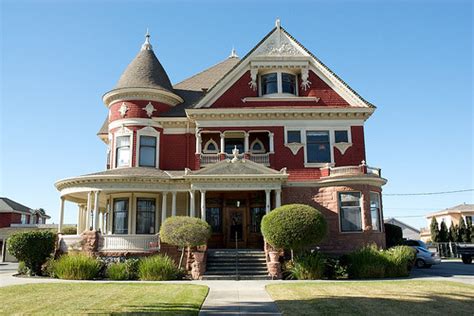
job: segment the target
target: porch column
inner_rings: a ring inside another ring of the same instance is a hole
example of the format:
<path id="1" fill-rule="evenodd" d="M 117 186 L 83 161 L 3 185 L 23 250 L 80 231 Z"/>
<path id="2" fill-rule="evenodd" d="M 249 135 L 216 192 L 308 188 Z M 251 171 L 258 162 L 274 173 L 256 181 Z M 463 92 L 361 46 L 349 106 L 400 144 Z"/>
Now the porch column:
<path id="1" fill-rule="evenodd" d="M 63 228 L 64 220 L 64 201 L 65 203 L 64 197 L 61 197 L 60 200 L 60 205 L 59 218 L 58 233 L 61 233 Z"/>
<path id="2" fill-rule="evenodd" d="M 77 234 L 80 234 L 81 232 L 82 223 L 83 213 L 83 205 L 79 204 L 78 206 L 78 210 L 77 227 Z"/>
<path id="3" fill-rule="evenodd" d="M 195 211 L 195 191 L 189 191 L 190 196 L 189 205 L 189 211 L 190 217 L 194 217 L 196 216 Z"/>
<path id="4" fill-rule="evenodd" d="M 280 207 L 281 205 L 281 189 L 276 189 L 275 192 L 275 208 Z"/>
<path id="5" fill-rule="evenodd" d="M 220 135 L 220 152 L 221 154 L 225 153 L 225 135 L 226 134 L 222 133 Z"/>
<path id="6" fill-rule="evenodd" d="M 271 207 L 271 202 L 270 198 L 271 190 L 267 190 L 269 189 L 265 190 L 266 196 L 266 198 L 265 209 L 267 215 L 270 211 Z"/>
<path id="7" fill-rule="evenodd" d="M 92 195 L 92 191 L 89 191 L 88 193 L 87 202 L 87 206 L 85 220 L 85 230 L 90 230 L 91 226 L 91 219 L 92 203 L 92 199 L 91 201 Z"/>
<path id="8" fill-rule="evenodd" d="M 94 224 L 93 230 L 97 231 L 98 229 L 99 231 L 99 195 L 100 191 L 95 191 L 94 194 L 94 221 L 93 226 Z"/>
<path id="9" fill-rule="evenodd" d="M 269 152 L 274 153 L 274 133 L 270 132 L 269 133 Z"/>
<path id="10" fill-rule="evenodd" d="M 249 133 L 245 132 L 244 137 L 244 153 L 248 153 L 249 151 Z"/>
<path id="11" fill-rule="evenodd" d="M 167 198 L 168 192 L 164 191 L 166 192 L 162 192 L 162 211 L 161 224 L 163 224 L 167 217 Z"/>
<path id="12" fill-rule="evenodd" d="M 177 193 L 176 191 L 172 191 L 172 216 L 176 216 L 176 201 Z"/>
<path id="13" fill-rule="evenodd" d="M 206 221 L 206 191 L 202 190 L 201 191 L 201 199 L 200 203 L 201 207 L 201 219 L 205 221 Z"/>
<path id="14" fill-rule="evenodd" d="M 201 154 L 201 146 L 202 148 L 201 141 L 202 143 L 201 137 L 201 133 L 199 132 L 197 133 L 196 134 L 196 154 Z"/>

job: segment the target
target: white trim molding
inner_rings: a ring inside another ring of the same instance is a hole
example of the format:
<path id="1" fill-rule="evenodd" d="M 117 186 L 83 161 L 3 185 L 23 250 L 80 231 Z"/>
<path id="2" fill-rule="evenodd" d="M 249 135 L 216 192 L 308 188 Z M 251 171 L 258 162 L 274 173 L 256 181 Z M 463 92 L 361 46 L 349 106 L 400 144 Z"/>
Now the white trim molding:
<path id="1" fill-rule="evenodd" d="M 140 137 L 143 136 L 149 136 L 154 137 L 156 138 L 156 142 L 155 155 L 156 153 L 155 162 L 155 168 L 159 169 L 160 147 L 160 134 L 155 128 L 148 126 L 137 131 L 137 135 L 136 148 L 135 147 L 136 153 L 136 164 L 139 168 L 140 159 L 139 161 L 140 149 Z"/>

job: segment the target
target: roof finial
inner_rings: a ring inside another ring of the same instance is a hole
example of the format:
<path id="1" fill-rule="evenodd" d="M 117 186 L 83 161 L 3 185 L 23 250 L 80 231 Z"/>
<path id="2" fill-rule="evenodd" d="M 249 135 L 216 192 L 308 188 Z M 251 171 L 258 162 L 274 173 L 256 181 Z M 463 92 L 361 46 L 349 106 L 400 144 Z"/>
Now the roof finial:
<path id="1" fill-rule="evenodd" d="M 233 45 L 231 52 L 231 53 L 228 58 L 237 58 L 240 56 L 238 56 L 234 47 Z"/>
<path id="2" fill-rule="evenodd" d="M 147 27 L 147 31 L 145 37 L 145 41 L 141 48 L 141 50 L 152 50 L 152 46 L 150 42 L 150 36 L 148 28 Z"/>
<path id="3" fill-rule="evenodd" d="M 275 27 L 279 29 L 280 29 L 281 25 L 281 22 L 279 17 L 278 16 L 275 22 Z"/>

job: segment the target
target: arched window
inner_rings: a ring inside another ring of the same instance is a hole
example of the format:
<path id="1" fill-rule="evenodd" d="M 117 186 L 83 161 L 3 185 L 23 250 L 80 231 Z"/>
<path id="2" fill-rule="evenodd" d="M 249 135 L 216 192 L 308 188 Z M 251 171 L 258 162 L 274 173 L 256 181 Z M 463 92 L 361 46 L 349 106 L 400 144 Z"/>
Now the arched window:
<path id="1" fill-rule="evenodd" d="M 262 142 L 257 138 L 251 143 L 250 147 L 250 151 L 253 153 L 265 153 L 265 148 Z"/>
<path id="2" fill-rule="evenodd" d="M 218 145 L 213 139 L 208 140 L 204 146 L 203 153 L 217 153 L 219 152 Z"/>

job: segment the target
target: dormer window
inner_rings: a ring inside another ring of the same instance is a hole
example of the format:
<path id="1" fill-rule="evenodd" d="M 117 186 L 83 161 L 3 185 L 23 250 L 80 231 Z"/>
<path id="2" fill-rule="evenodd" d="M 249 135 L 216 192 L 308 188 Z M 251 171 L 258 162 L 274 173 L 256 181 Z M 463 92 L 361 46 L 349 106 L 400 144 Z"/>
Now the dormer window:
<path id="1" fill-rule="evenodd" d="M 297 95 L 297 78 L 295 74 L 283 72 L 273 72 L 260 75 L 260 96 L 265 96 L 269 97 L 272 96 Z"/>

